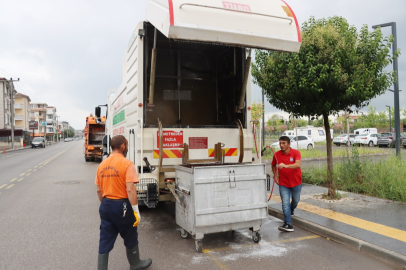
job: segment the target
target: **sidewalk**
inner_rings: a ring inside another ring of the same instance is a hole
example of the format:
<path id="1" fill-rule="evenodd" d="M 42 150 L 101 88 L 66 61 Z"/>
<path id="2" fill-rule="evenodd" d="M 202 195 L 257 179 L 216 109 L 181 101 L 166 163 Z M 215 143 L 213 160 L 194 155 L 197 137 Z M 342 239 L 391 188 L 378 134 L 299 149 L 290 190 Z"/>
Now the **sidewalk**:
<path id="1" fill-rule="evenodd" d="M 5 148 L 6 149 L 2 148 L 0 148 L 0 155 L 4 153 L 4 152 L 5 150 L 5 153 L 6 153 L 22 150 L 31 148 L 31 146 L 25 146 L 23 147 L 16 147 L 13 149 L 9 148 Z M 56 143 L 60 143 L 58 142 L 48 141 L 46 145 L 46 146 L 50 146 Z"/>
<path id="2" fill-rule="evenodd" d="M 339 201 L 331 201 L 323 200 L 320 195 L 327 193 L 327 189 L 322 187 L 315 186 L 307 184 L 303 184 L 301 195 L 301 200 L 292 219 L 293 225 L 303 228 L 330 239 L 353 247 L 364 252 L 374 255 L 402 266 L 406 269 L 406 203 L 395 202 L 346 192 L 340 192 L 344 197 Z M 278 187 L 275 183 L 273 194 L 269 204 L 269 214 L 274 216 L 283 220 L 283 215 Z"/>

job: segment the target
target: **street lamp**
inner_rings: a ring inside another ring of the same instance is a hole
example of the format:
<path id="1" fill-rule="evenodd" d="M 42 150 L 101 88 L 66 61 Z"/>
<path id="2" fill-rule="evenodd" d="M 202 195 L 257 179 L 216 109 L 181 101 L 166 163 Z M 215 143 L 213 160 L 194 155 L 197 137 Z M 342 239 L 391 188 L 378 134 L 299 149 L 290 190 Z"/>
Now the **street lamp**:
<path id="1" fill-rule="evenodd" d="M 390 130 L 389 132 L 391 132 L 391 106 L 386 105 L 387 108 L 388 106 L 389 110 L 389 116 Z"/>
<path id="2" fill-rule="evenodd" d="M 394 58 L 393 65 L 393 69 L 395 72 L 395 77 L 396 79 L 394 83 L 394 93 L 395 127 L 395 137 L 396 153 L 397 157 L 400 157 L 400 122 L 399 99 L 399 92 L 398 61 L 398 57 L 396 56 L 397 48 L 397 39 L 396 26 L 396 22 L 392 22 L 388 23 L 377 25 L 372 26 L 373 30 L 379 27 L 391 27 L 392 33 L 394 40 L 392 45 L 392 49 Z"/>

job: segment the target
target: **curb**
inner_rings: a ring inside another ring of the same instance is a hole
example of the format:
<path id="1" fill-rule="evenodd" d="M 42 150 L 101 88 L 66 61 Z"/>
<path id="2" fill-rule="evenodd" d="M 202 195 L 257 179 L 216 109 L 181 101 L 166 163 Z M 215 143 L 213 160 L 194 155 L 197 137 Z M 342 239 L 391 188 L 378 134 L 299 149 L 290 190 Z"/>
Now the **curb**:
<path id="1" fill-rule="evenodd" d="M 5 150 L 5 152 L 6 154 L 11 152 L 23 150 L 29 149 L 32 147 L 25 147 L 23 148 L 13 149 Z M 2 154 L 3 154 L 2 150 L 1 153 Z"/>
<path id="2" fill-rule="evenodd" d="M 292 216 L 292 221 L 294 225 L 306 230 L 312 232 L 321 236 L 342 244 L 349 246 L 356 249 L 360 251 L 374 256 L 390 262 L 397 265 L 397 266 L 401 266 L 401 269 L 406 269 L 406 256 L 389 250 L 367 242 L 345 234 L 339 232 L 295 216 Z M 283 220 L 283 212 L 274 208 L 268 207 L 268 213 L 273 216 L 279 219 Z"/>

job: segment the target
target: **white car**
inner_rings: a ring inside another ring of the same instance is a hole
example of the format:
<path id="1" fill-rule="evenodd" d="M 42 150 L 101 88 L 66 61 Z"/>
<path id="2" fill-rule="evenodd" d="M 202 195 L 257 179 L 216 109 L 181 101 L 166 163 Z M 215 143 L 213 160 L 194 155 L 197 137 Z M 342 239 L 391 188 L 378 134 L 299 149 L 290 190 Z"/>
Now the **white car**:
<path id="1" fill-rule="evenodd" d="M 340 145 L 344 142 L 343 141 L 347 139 L 346 136 L 347 138 L 347 134 L 342 134 L 336 137 L 335 136 L 333 140 L 333 144 L 335 144 L 337 146 L 342 146 Z"/>
<path id="2" fill-rule="evenodd" d="M 359 145 L 367 145 L 370 147 L 377 146 L 378 134 L 362 134 L 357 136 L 356 136 L 353 143 Z"/>
<path id="3" fill-rule="evenodd" d="M 291 138 L 291 145 L 290 145 L 292 149 L 298 149 L 298 147 L 299 145 L 299 149 L 305 149 L 312 150 L 314 147 L 314 143 L 313 139 L 309 138 L 308 136 L 300 135 L 301 136 L 297 136 L 298 140 L 297 142 L 295 137 Z M 279 143 L 279 141 L 272 144 L 271 145 L 272 148 L 278 149 L 280 148 Z"/>

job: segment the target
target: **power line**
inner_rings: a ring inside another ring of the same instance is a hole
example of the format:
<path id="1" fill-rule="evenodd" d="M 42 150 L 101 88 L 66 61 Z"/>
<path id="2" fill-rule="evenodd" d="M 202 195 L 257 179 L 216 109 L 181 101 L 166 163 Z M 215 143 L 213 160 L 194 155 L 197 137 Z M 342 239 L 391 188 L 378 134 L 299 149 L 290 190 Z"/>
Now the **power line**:
<path id="1" fill-rule="evenodd" d="M 19 82 L 27 92 L 30 96 L 38 102 L 40 101 L 28 90 L 28 88 L 21 82 L 23 81 L 19 81 Z M 1 71 L 3 71 L 3 74 L 7 74 L 12 77 L 17 77 L 15 76 L 14 76 L 8 72 L 0 68 Z"/>

